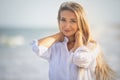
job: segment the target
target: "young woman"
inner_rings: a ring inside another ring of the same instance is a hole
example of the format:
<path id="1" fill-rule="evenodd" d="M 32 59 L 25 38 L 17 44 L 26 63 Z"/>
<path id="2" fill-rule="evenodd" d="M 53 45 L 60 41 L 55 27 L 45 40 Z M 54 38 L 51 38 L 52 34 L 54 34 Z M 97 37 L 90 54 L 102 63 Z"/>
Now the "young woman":
<path id="1" fill-rule="evenodd" d="M 97 42 L 93 39 L 92 38 L 90 31 L 89 26 L 86 20 L 84 11 L 82 6 L 79 4 L 75 2 L 65 2 L 61 4 L 61 5 L 58 12 L 58 21 L 60 32 L 38 40 L 34 40 L 32 45 L 33 51 L 39 55 L 41 57 L 45 59 L 49 62 L 49 79 L 52 80 L 112 80 L 114 76 L 113 77 L 114 73 L 113 70 L 110 68 L 104 60 L 99 46 Z"/>

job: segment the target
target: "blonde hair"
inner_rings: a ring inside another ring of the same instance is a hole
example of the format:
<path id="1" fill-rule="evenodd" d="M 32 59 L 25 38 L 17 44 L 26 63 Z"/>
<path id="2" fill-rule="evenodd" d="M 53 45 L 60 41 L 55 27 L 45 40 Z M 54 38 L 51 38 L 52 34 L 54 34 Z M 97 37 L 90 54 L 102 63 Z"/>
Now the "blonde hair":
<path id="1" fill-rule="evenodd" d="M 79 30 L 80 30 L 83 36 L 83 44 L 86 45 L 90 42 L 95 43 L 96 45 L 96 41 L 92 39 L 91 34 L 89 27 L 89 26 L 86 19 L 85 14 L 83 7 L 79 4 L 75 2 L 66 2 L 62 3 L 59 9 L 58 14 L 58 24 L 60 21 L 61 16 L 60 15 L 61 11 L 65 10 L 69 10 L 75 13 L 75 14 L 77 18 L 78 22 L 77 22 Z M 97 57 L 96 59 L 97 65 L 95 70 L 96 80 L 111 80 L 114 78 L 113 74 L 114 76 L 114 72 L 109 66 L 104 59 L 103 54 L 100 52 Z"/>
<path id="2" fill-rule="evenodd" d="M 97 65 L 95 71 L 96 76 L 96 80 L 116 80 L 114 79 L 116 75 L 116 74 L 109 66 L 106 62 L 106 61 L 103 55 L 103 54 L 102 50 L 98 55 L 96 61 Z"/>
<path id="3" fill-rule="evenodd" d="M 65 3 L 61 3 L 63 4 L 61 5 L 59 10 L 58 13 L 58 23 L 59 23 L 61 16 L 60 15 L 61 11 L 65 10 L 69 10 L 73 12 L 74 12 L 77 17 L 78 23 L 77 21 L 78 25 L 78 29 L 80 30 L 81 33 L 82 31 L 83 39 L 83 44 L 85 45 L 89 42 L 90 38 L 90 31 L 87 21 L 85 17 L 85 14 L 82 6 L 77 3 L 73 2 L 63 2 Z"/>

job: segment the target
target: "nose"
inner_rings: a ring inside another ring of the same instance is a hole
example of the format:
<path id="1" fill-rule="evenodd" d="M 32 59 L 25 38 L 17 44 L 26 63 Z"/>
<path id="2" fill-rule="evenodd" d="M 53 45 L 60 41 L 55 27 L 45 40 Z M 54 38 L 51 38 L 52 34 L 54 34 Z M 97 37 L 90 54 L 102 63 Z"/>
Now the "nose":
<path id="1" fill-rule="evenodd" d="M 68 27 L 69 29 L 71 25 L 70 22 L 66 22 L 64 26 L 65 26 L 66 30 Z"/>

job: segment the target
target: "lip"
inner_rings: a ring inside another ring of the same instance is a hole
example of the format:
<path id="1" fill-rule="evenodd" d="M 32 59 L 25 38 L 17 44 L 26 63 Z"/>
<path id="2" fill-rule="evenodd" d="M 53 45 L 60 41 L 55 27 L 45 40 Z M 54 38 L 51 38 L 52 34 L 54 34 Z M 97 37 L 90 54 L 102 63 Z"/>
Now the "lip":
<path id="1" fill-rule="evenodd" d="M 63 30 L 66 32 L 70 32 L 72 30 Z"/>

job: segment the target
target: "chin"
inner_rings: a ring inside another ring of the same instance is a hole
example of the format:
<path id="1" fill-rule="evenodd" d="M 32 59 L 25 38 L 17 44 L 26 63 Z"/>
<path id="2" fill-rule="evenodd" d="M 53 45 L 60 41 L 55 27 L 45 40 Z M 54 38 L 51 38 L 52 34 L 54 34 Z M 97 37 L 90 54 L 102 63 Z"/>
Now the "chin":
<path id="1" fill-rule="evenodd" d="M 70 37 L 74 35 L 74 33 L 70 32 L 65 33 L 67 32 L 63 32 L 63 33 L 66 37 Z"/>
<path id="2" fill-rule="evenodd" d="M 63 34 L 67 37 L 70 37 L 74 35 L 75 34 Z"/>

